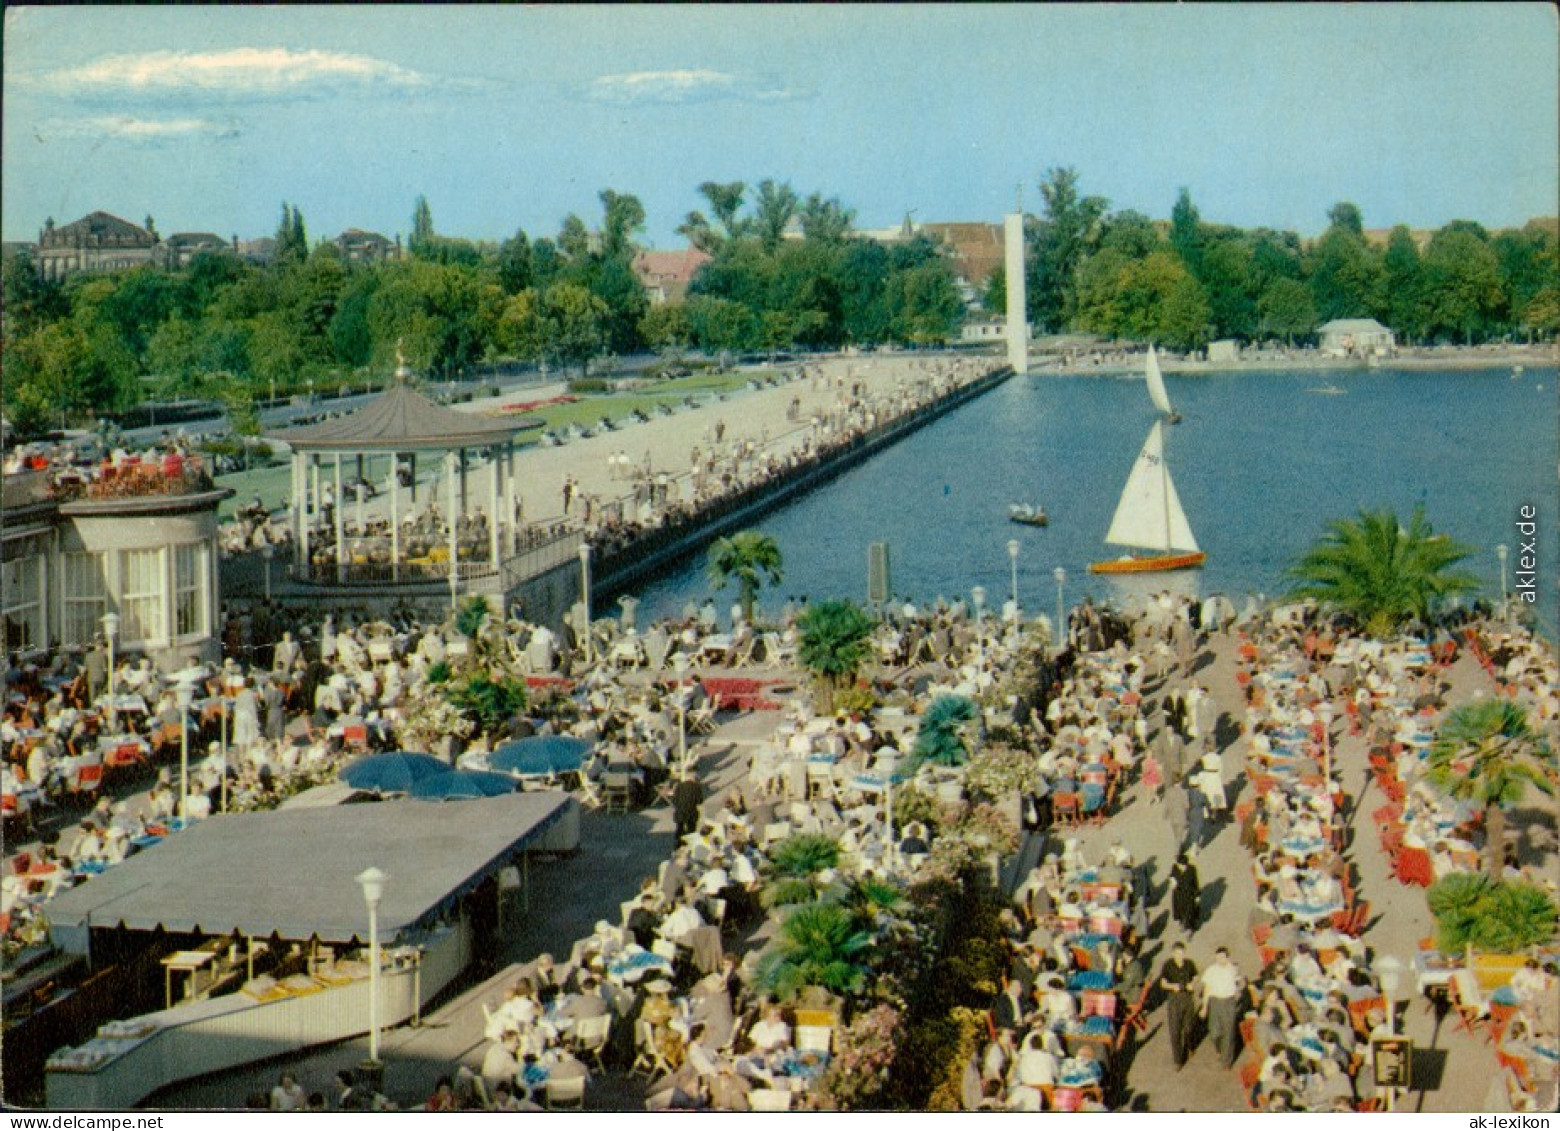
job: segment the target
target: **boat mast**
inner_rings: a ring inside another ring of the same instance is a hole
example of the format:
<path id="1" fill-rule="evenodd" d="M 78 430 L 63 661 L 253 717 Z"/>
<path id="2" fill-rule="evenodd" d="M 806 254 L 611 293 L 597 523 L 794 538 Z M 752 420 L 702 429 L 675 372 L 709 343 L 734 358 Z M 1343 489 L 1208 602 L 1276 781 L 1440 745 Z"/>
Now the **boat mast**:
<path id="1" fill-rule="evenodd" d="M 1162 501 L 1164 513 L 1164 541 L 1163 552 L 1167 554 L 1171 552 L 1171 521 L 1168 503 L 1170 487 L 1168 472 L 1168 463 L 1162 441 L 1160 456 L 1162 492 Z"/>

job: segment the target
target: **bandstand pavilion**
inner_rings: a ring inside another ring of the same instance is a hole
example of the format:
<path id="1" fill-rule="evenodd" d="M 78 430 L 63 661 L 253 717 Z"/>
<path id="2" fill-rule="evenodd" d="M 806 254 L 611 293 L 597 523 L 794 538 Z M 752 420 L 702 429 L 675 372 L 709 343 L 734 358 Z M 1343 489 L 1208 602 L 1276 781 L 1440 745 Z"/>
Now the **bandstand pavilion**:
<path id="1" fill-rule="evenodd" d="M 536 424 L 524 419 L 494 419 L 439 406 L 411 386 L 412 373 L 402 359 L 392 386 L 372 402 L 344 416 L 273 432 L 270 436 L 291 449 L 291 503 L 296 581 L 321 586 L 407 584 L 448 579 L 453 593 L 460 581 L 496 576 L 519 523 L 513 507 L 516 436 Z M 418 501 L 417 468 L 419 457 L 443 460 L 442 483 Z M 389 459 L 382 481 L 371 484 L 364 472 L 369 461 Z M 388 511 L 379 503 L 369 514 L 364 495 L 387 493 Z M 486 491 L 471 482 L 486 462 Z"/>

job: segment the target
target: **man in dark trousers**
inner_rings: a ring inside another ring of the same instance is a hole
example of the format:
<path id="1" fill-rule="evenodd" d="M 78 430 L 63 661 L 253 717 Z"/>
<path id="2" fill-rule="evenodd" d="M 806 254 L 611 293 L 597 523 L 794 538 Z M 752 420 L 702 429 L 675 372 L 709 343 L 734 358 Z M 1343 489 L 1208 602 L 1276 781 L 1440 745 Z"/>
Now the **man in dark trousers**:
<path id="1" fill-rule="evenodd" d="M 1167 1025 L 1171 1042 L 1172 1058 L 1177 1070 L 1183 1068 L 1190 1054 L 1198 1009 L 1196 987 L 1198 976 L 1198 969 L 1186 956 L 1185 944 L 1177 941 L 1172 948 L 1171 955 L 1162 968 L 1159 980 L 1159 988 L 1167 997 Z"/>
<path id="2" fill-rule="evenodd" d="M 697 778 L 693 773 L 685 771 L 680 775 L 673 789 L 672 800 L 676 830 L 676 836 L 680 840 L 697 829 L 700 817 L 703 798 L 702 788 Z"/>

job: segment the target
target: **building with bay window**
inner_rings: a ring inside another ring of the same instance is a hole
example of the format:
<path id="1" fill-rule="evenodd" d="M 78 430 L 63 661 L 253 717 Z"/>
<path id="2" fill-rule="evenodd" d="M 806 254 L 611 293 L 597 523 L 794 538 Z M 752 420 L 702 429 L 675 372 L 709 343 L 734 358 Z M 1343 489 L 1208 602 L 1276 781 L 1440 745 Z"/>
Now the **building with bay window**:
<path id="1" fill-rule="evenodd" d="M 119 618 L 115 645 L 120 653 L 144 653 L 161 666 L 178 665 L 192 655 L 213 659 L 219 652 L 217 506 L 231 491 L 215 487 L 198 465 L 179 461 L 93 469 L 92 475 L 62 475 L 43 468 L 4 476 L 0 533 L 0 625 L 7 654 L 14 656 L 90 647 L 103 630 L 103 617 L 111 611 Z"/>

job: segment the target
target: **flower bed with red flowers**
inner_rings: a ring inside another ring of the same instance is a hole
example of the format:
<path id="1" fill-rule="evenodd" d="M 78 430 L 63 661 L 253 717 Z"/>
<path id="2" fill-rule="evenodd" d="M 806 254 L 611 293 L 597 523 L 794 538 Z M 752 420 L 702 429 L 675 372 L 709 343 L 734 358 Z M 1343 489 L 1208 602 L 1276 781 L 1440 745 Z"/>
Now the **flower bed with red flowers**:
<path id="1" fill-rule="evenodd" d="M 784 682 L 778 679 L 763 680 L 737 677 L 709 677 L 701 681 L 706 694 L 718 709 L 741 711 L 782 710 L 782 704 L 768 697 L 764 689 Z M 675 687 L 675 681 L 668 681 L 666 685 L 670 689 Z"/>
<path id="2" fill-rule="evenodd" d="M 549 398 L 537 400 L 516 402 L 500 406 L 499 411 L 505 413 L 523 413 L 532 411 L 536 409 L 553 405 L 574 403 L 580 400 L 579 396 L 565 394 Z"/>

